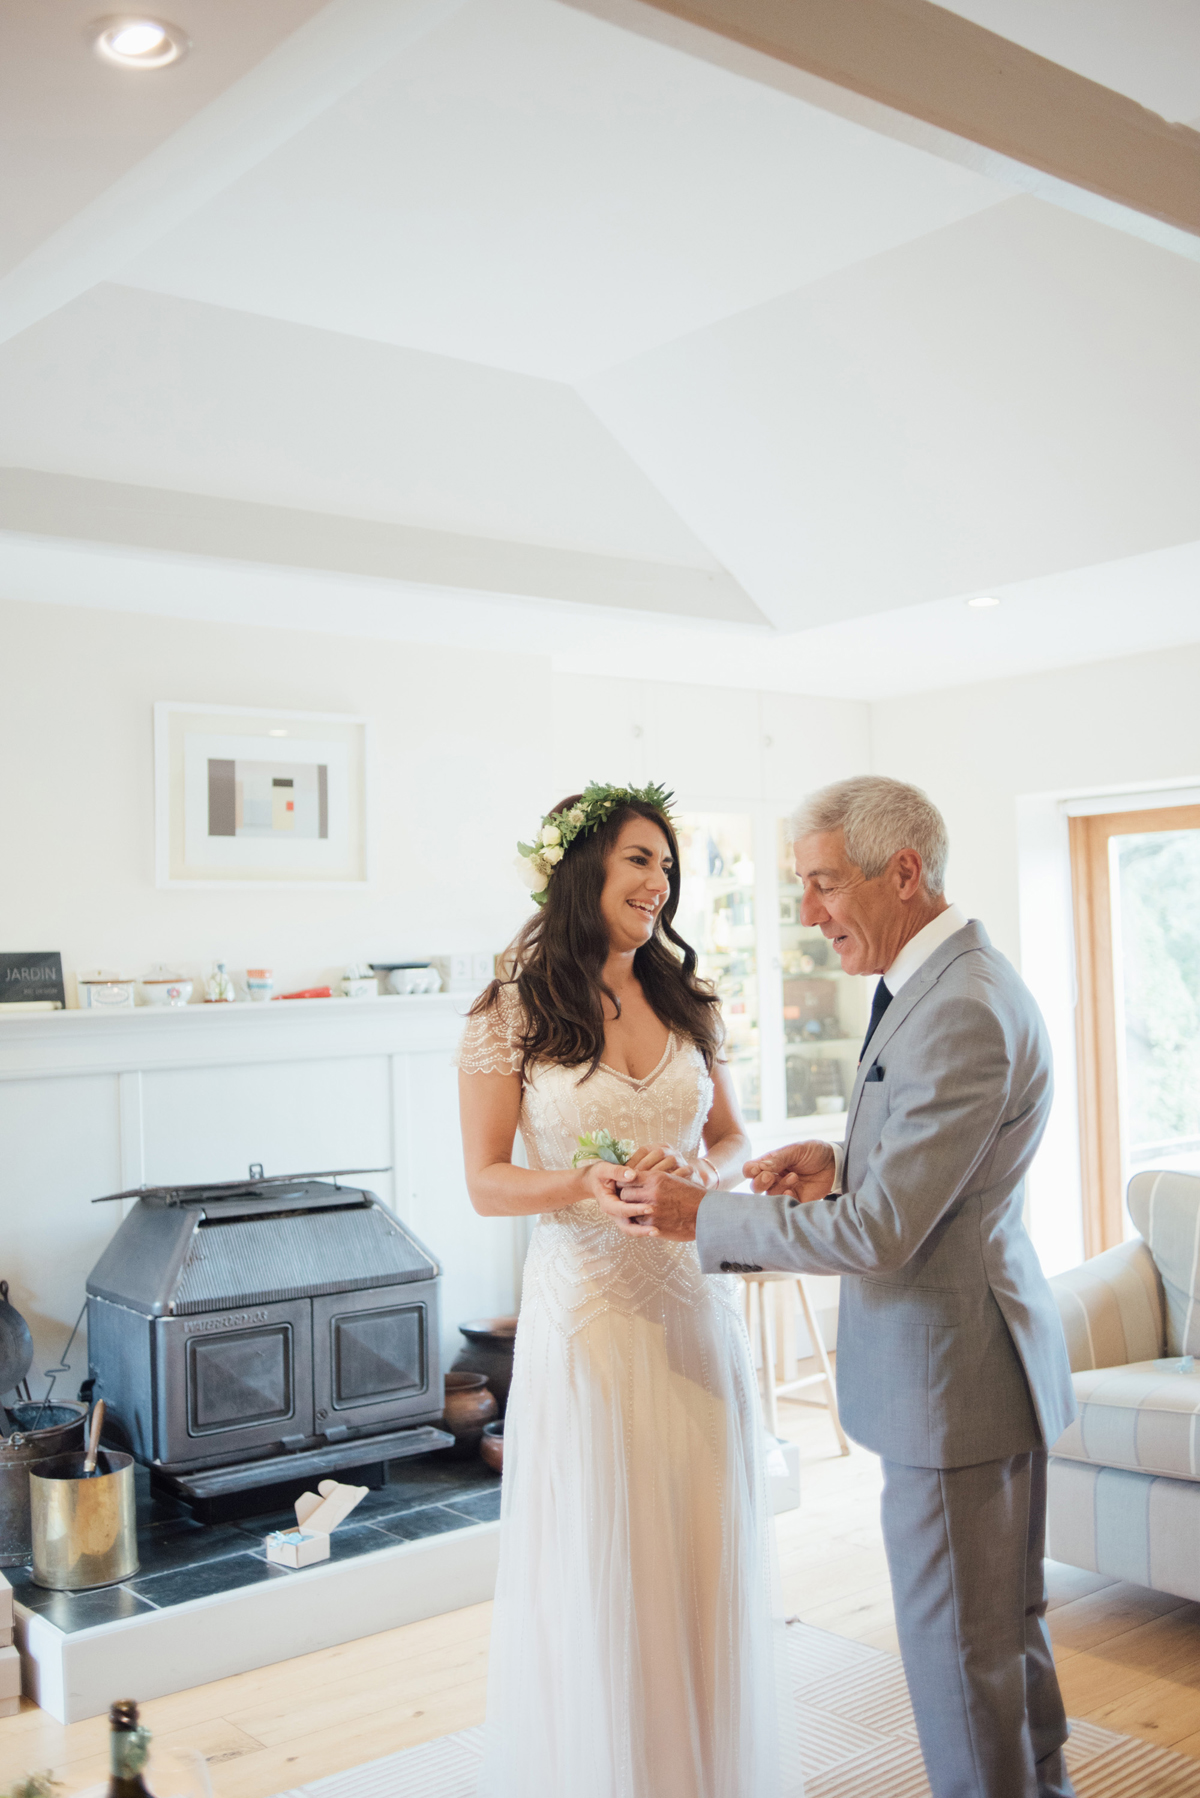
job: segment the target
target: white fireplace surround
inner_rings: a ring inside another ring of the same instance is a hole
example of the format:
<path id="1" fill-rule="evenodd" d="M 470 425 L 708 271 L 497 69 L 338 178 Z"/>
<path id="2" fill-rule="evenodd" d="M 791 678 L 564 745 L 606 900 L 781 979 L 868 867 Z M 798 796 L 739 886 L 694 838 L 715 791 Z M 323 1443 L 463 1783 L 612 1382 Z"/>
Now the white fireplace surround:
<path id="1" fill-rule="evenodd" d="M 79 1011 L 0 1017 L 0 1273 L 35 1334 L 34 1396 L 45 1391 L 42 1371 L 57 1362 L 84 1297 L 85 1279 L 128 1206 L 91 1204 L 99 1196 L 148 1184 L 237 1179 L 257 1161 L 267 1174 L 390 1166 L 361 1180 L 410 1225 L 443 1265 L 441 1334 L 449 1358 L 462 1346 L 459 1322 L 514 1309 L 525 1236 L 510 1220 L 482 1219 L 472 1210 L 464 1183 L 452 1053 L 470 996 L 439 995 L 146 1008 L 118 1014 Z M 73 1398 L 87 1365 L 81 1337 L 57 1392 Z"/>

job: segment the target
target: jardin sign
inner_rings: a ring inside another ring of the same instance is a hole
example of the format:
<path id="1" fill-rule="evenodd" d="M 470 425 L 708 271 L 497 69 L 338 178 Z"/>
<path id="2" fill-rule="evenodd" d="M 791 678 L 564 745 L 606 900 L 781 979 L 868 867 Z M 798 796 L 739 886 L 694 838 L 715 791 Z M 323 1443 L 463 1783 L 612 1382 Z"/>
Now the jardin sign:
<path id="1" fill-rule="evenodd" d="M 0 953 L 0 1004 L 36 1005 L 59 1009 L 66 1008 L 61 956 L 58 952 Z"/>

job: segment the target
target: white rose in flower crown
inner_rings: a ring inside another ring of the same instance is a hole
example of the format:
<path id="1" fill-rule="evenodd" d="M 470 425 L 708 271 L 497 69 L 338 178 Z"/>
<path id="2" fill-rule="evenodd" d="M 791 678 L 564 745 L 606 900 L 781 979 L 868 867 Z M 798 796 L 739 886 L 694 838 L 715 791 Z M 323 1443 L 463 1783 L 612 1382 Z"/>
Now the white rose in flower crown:
<path id="1" fill-rule="evenodd" d="M 557 826 L 551 825 L 545 825 L 541 832 L 541 843 L 546 846 L 557 846 L 561 840 L 561 833 Z"/>
<path id="2" fill-rule="evenodd" d="M 555 844 L 544 849 L 541 859 L 552 867 L 557 865 L 563 858 L 564 848 Z"/>
<path id="3" fill-rule="evenodd" d="M 542 892 L 548 884 L 549 872 L 540 857 L 522 857 L 517 858 L 515 865 L 521 877 L 532 893 Z"/>

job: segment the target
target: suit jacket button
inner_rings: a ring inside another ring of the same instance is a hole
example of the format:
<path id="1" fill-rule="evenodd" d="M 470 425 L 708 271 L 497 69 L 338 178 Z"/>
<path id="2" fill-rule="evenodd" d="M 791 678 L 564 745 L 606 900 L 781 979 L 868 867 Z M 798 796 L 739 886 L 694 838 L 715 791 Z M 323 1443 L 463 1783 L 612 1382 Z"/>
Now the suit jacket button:
<path id="1" fill-rule="evenodd" d="M 722 1261 L 720 1264 L 721 1271 L 726 1272 L 732 1271 L 731 1264 L 727 1261 Z"/>

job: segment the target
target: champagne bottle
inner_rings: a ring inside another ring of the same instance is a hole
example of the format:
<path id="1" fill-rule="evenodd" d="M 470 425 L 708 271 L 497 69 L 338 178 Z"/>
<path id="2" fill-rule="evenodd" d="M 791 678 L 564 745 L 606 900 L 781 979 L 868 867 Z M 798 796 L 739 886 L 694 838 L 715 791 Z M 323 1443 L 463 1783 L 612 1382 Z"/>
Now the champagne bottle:
<path id="1" fill-rule="evenodd" d="M 110 1775 L 107 1798 L 152 1798 L 141 1776 L 149 1751 L 151 1732 L 138 1724 L 138 1705 L 132 1699 L 115 1700 L 109 1709 L 110 1732 Z"/>

